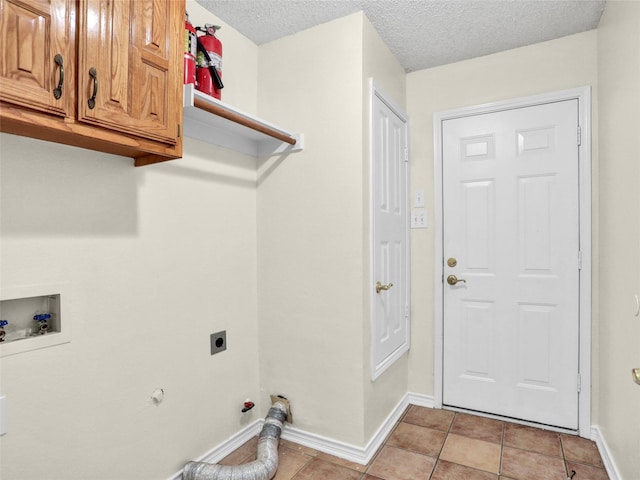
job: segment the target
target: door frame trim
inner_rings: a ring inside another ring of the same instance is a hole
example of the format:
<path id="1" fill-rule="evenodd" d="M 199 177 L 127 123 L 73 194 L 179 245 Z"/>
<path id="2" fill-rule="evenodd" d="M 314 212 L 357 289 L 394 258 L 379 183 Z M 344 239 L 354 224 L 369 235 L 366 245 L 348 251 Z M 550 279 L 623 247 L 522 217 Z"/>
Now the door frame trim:
<path id="1" fill-rule="evenodd" d="M 581 437 L 590 438 L 591 432 L 591 327 L 592 236 L 591 137 L 591 86 L 577 88 L 518 98 L 433 113 L 434 157 L 434 217 L 435 239 L 434 276 L 434 406 L 442 409 L 443 383 L 443 293 L 444 263 L 443 250 L 443 218 L 442 123 L 446 120 L 575 99 L 578 100 L 578 122 L 581 129 L 581 141 L 579 148 L 579 245 L 582 258 L 582 267 L 579 274 L 579 376 L 575 381 L 580 383 L 580 391 L 578 397 L 578 432 Z"/>

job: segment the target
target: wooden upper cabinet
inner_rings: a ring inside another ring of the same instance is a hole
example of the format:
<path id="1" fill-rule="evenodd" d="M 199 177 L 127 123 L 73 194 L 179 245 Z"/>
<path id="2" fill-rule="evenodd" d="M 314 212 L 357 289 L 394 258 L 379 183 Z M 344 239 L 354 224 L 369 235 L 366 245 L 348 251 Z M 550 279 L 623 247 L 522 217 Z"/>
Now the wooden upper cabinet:
<path id="1" fill-rule="evenodd" d="M 137 166 L 182 157 L 182 140 L 181 136 L 183 81 L 183 56 L 185 0 L 0 0 L 0 131 L 133 157 Z M 65 80 L 58 89 L 63 70 Z"/>
<path id="2" fill-rule="evenodd" d="M 68 22 L 68 18 L 74 15 L 75 2 L 68 0 L 0 0 L 0 37 L 2 41 L 2 50 L 0 54 L 0 100 L 61 116 L 72 116 L 75 84 L 74 80 L 75 62 L 75 27 Z"/>
<path id="3" fill-rule="evenodd" d="M 161 0 L 87 0 L 82 2 L 79 29 L 79 57 L 78 61 L 80 93 L 78 100 L 78 115 L 80 120 L 104 127 L 167 143 L 177 143 L 179 129 L 177 109 L 181 108 L 181 92 L 182 82 L 180 65 L 175 65 L 181 43 L 174 41 L 182 38 L 184 12 L 180 2 Z"/>

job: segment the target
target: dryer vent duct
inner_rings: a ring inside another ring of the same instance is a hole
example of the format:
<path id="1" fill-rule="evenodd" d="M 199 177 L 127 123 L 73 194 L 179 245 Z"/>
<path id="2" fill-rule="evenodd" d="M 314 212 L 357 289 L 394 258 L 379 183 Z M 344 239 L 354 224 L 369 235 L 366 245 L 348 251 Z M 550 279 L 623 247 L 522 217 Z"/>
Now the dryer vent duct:
<path id="1" fill-rule="evenodd" d="M 284 422 L 289 416 L 289 404 L 286 399 L 272 396 L 273 404 L 267 415 L 262 429 L 259 435 L 257 450 L 257 459 L 252 462 L 236 466 L 230 466 L 200 462 L 190 462 L 185 465 L 182 476 L 182 480 L 271 480 L 275 475 L 278 465 L 278 446 Z"/>

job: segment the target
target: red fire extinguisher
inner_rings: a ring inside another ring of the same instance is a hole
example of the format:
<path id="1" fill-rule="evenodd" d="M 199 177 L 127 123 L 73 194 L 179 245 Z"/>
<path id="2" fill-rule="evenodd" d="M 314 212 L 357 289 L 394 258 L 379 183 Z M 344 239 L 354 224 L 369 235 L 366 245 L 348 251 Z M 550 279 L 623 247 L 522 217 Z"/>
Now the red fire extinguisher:
<path id="1" fill-rule="evenodd" d="M 197 88 L 204 93 L 218 99 L 221 99 L 221 90 L 224 86 L 221 79 L 222 75 L 222 44 L 215 34 L 221 27 L 209 24 L 204 27 L 197 27 L 198 31 L 205 32 L 205 35 L 197 37 L 198 46 L 197 65 Z"/>
<path id="2" fill-rule="evenodd" d="M 188 13 L 185 13 L 184 47 L 184 84 L 196 84 L 196 64 L 197 42 L 196 30 L 192 24 L 190 23 Z"/>

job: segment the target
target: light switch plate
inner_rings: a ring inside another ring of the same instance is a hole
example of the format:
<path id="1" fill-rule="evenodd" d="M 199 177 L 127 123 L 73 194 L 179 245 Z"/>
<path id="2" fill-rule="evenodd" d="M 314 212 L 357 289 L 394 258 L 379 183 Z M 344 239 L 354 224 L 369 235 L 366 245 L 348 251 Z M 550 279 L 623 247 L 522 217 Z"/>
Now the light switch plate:
<path id="1" fill-rule="evenodd" d="M 428 228 L 427 223 L 427 216 L 426 209 L 422 208 L 411 209 L 411 229 L 424 229 Z"/>
<path id="2" fill-rule="evenodd" d="M 414 202 L 413 206 L 416 207 L 420 208 L 425 207 L 425 199 L 424 190 L 420 189 L 414 192 Z"/>

